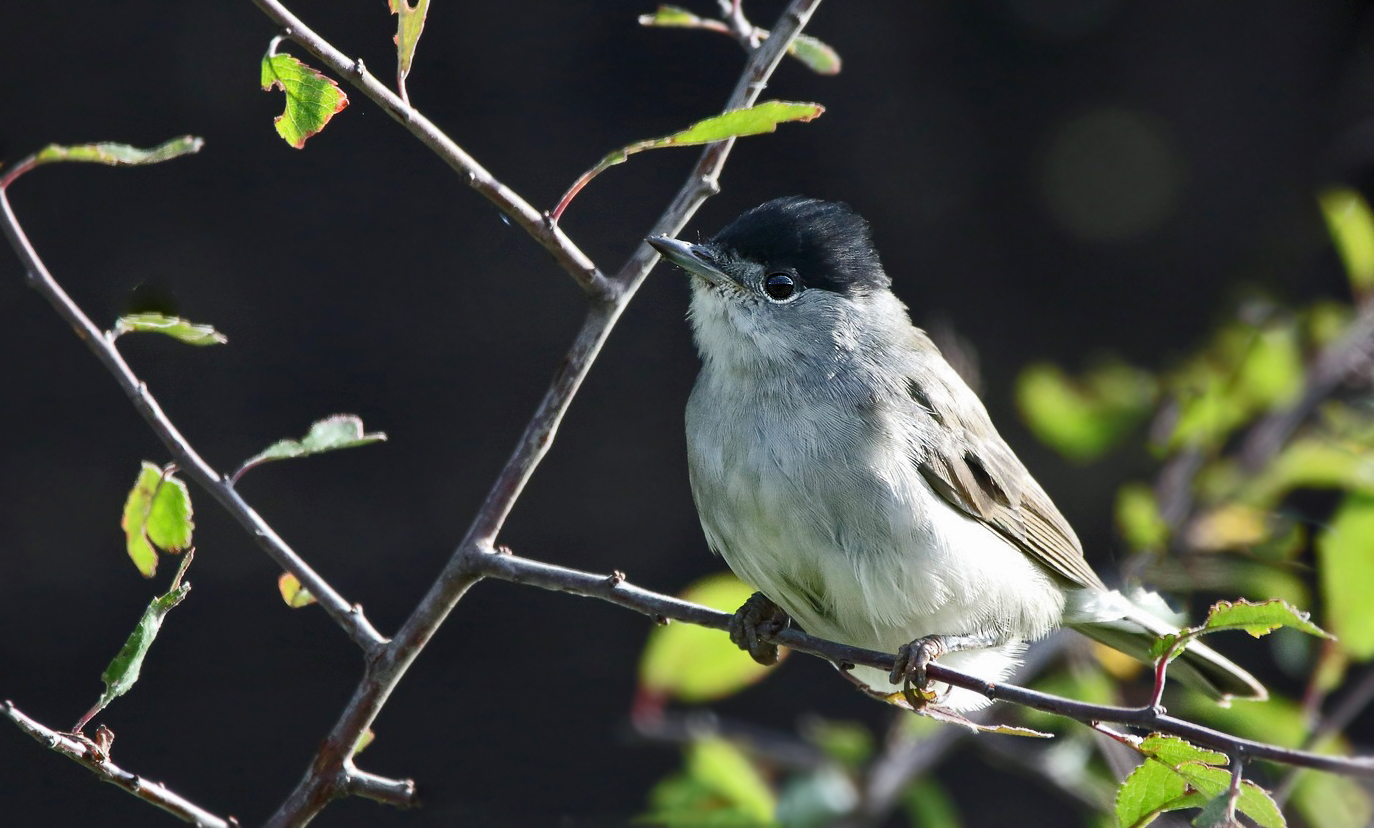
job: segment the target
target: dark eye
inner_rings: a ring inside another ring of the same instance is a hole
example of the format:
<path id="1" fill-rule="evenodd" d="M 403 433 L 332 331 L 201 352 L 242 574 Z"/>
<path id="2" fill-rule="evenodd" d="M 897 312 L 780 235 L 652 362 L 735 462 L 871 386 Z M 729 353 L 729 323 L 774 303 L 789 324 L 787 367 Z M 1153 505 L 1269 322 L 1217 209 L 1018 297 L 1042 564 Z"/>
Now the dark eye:
<path id="1" fill-rule="evenodd" d="M 783 272 L 775 272 L 767 275 L 764 280 L 763 287 L 768 296 L 777 301 L 782 301 L 791 297 L 796 292 L 796 284 L 794 279 L 790 274 Z"/>

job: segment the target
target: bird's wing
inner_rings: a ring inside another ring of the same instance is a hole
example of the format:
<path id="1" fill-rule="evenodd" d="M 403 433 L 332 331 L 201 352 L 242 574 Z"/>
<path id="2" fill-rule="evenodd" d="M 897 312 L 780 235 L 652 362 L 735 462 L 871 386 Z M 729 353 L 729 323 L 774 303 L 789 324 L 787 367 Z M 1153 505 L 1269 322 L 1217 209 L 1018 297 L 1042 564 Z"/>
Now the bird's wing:
<path id="1" fill-rule="evenodd" d="M 948 379 L 936 373 L 927 380 L 928 390 L 922 391 L 914 381 L 908 383 L 908 396 L 932 418 L 934 439 L 923 440 L 914 457 L 919 470 L 933 490 L 955 507 L 990 526 L 1047 569 L 1073 583 L 1106 589 L 1086 561 L 1079 541 L 1072 528 L 995 429 L 981 403 L 959 377 L 951 375 Z"/>

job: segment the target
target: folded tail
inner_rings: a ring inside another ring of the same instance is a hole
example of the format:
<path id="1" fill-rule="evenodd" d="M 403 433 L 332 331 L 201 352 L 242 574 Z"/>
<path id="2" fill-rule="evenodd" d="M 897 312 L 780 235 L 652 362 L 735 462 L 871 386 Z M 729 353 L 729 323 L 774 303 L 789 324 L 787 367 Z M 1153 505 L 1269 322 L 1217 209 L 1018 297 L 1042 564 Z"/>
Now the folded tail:
<path id="1" fill-rule="evenodd" d="M 1065 624 L 1099 642 L 1148 664 L 1154 661 L 1148 653 L 1157 636 L 1177 632 L 1182 625 L 1166 619 L 1171 613 L 1161 597 L 1156 593 L 1142 592 L 1128 597 L 1115 590 L 1082 589 L 1070 593 L 1065 612 Z M 1248 672 L 1205 644 L 1195 641 L 1168 667 L 1170 675 L 1222 702 L 1232 699 L 1263 700 L 1268 698 L 1266 689 Z"/>

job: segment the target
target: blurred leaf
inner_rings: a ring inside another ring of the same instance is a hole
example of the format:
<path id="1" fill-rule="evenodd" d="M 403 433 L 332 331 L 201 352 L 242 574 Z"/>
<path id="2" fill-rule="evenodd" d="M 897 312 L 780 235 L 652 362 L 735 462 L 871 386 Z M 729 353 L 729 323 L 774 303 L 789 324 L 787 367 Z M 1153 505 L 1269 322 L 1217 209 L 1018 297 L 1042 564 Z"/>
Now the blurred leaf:
<path id="1" fill-rule="evenodd" d="M 771 824 L 776 806 L 775 798 L 772 791 L 754 766 L 740 750 L 726 740 L 713 738 L 693 742 L 686 749 L 686 773 L 722 797 L 734 809 L 753 818 L 756 824 Z"/>
<path id="2" fill-rule="evenodd" d="M 152 600 L 147 607 L 132 633 L 101 676 L 105 690 L 92 710 L 86 714 L 74 730 L 79 731 L 84 724 L 112 701 L 128 692 L 139 679 L 142 664 L 151 645 L 157 636 L 167 613 L 184 599 L 191 586 L 189 582 L 181 583 L 179 573 L 170 590 L 165 594 Z M 183 563 L 182 572 L 190 559 L 189 555 Z"/>
<path id="3" fill-rule="evenodd" d="M 203 138 L 186 135 L 175 138 L 148 149 L 136 148 L 126 144 L 105 142 L 81 145 L 49 145 L 34 155 L 34 166 L 50 163 L 69 162 L 85 162 L 112 166 L 143 165 L 159 163 L 199 151 L 203 146 Z"/>
<path id="4" fill-rule="evenodd" d="M 1135 482 L 1123 485 L 1118 491 L 1115 508 L 1115 515 L 1118 531 L 1134 550 L 1162 550 L 1168 545 L 1170 530 L 1159 511 L 1153 490 L 1144 483 Z"/>
<path id="5" fill-rule="evenodd" d="M 1111 680 L 1103 671 L 1091 669 L 1062 669 L 1044 675 L 1030 686 L 1038 691 L 1086 703 L 1108 705 L 1117 703 L 1115 688 Z M 1078 727 L 1077 723 L 1058 715 L 1027 708 L 1022 711 L 1027 726 L 1047 731 L 1060 732 Z M 1102 645 L 1095 645 L 1094 649 L 1120 656 L 1139 669 L 1139 662 Z"/>
<path id="6" fill-rule="evenodd" d="M 1370 612 L 1370 600 L 1374 593 L 1374 496 L 1360 493 L 1347 495 L 1328 525 L 1317 537 L 1316 544 L 1319 576 L 1326 622 L 1339 637 L 1340 647 L 1357 660 L 1364 661 L 1374 657 L 1374 612 Z"/>
<path id="7" fill-rule="evenodd" d="M 801 727 L 802 737 L 819 747 L 830 757 L 846 767 L 856 768 L 862 765 L 872 756 L 874 748 L 873 735 L 865 725 L 858 722 L 829 720 L 811 716 L 804 720 Z"/>
<path id="8" fill-rule="evenodd" d="M 1237 502 L 1229 502 L 1204 512 L 1190 523 L 1187 533 L 1188 545 L 1200 551 L 1219 551 L 1231 549 L 1245 549 L 1261 543 L 1269 537 L 1268 513 Z"/>
<path id="9" fill-rule="evenodd" d="M 1303 312 L 1303 321 L 1309 347 L 1316 350 L 1335 342 L 1347 329 L 1354 316 L 1353 309 L 1347 304 L 1331 301 L 1318 300 Z"/>
<path id="10" fill-rule="evenodd" d="M 360 736 L 351 755 L 355 757 L 361 753 L 375 741 L 375 733 L 371 728 L 367 728 Z"/>
<path id="11" fill-rule="evenodd" d="M 652 628 L 639 667 L 640 686 L 649 692 L 666 694 L 688 703 L 698 703 L 731 695 L 762 678 L 770 669 L 757 663 L 720 631 L 689 624 L 672 624 Z M 681 594 L 682 599 L 727 612 L 735 612 L 755 591 L 728 573 L 703 578 L 690 586 Z M 786 649 L 780 649 L 780 658 L 785 655 Z"/>
<path id="12" fill-rule="evenodd" d="M 1303 359 L 1295 325 L 1289 324 L 1263 326 L 1257 330 L 1241 364 L 1239 376 L 1239 388 L 1246 396 L 1254 410 L 1276 407 L 1293 401 L 1302 390 L 1304 378 Z"/>
<path id="13" fill-rule="evenodd" d="M 350 414 L 338 414 L 313 422 L 307 435 L 299 441 L 290 439 L 279 440 L 258 454 L 248 459 L 232 477 L 235 481 L 246 471 L 266 462 L 303 457 L 326 452 L 366 445 L 388 439 L 383 432 L 365 433 L 361 418 Z"/>
<path id="14" fill-rule="evenodd" d="M 1360 193 L 1352 189 L 1334 188 L 1322 192 L 1318 199 L 1330 235 L 1343 263 L 1353 291 L 1358 295 L 1367 294 L 1374 286 L 1374 215 Z"/>
<path id="15" fill-rule="evenodd" d="M 126 551 L 144 577 L 153 577 L 157 564 L 156 548 L 175 553 L 190 547 L 194 525 L 192 518 L 192 508 L 186 483 L 169 474 L 164 478 L 162 469 L 146 461 L 142 464 L 139 476 L 126 499 L 120 524 L 126 535 Z"/>
<path id="16" fill-rule="evenodd" d="M 404 96 L 404 81 L 410 72 L 414 53 L 425 23 L 429 0 L 417 0 L 413 6 L 409 0 L 388 0 L 390 11 L 398 17 L 397 26 L 397 34 L 392 38 L 397 48 L 398 64 L 398 85 Z"/>
<path id="17" fill-rule="evenodd" d="M 776 823 L 787 828 L 830 828 L 841 818 L 852 813 L 859 800 L 859 795 L 854 782 L 849 775 L 832 765 L 826 765 L 812 771 L 794 775 L 788 780 L 779 796 L 776 811 Z"/>
<path id="18" fill-rule="evenodd" d="M 155 332 L 165 334 L 185 343 L 200 346 L 226 343 L 228 338 L 209 325 L 193 323 L 188 320 L 178 317 L 165 316 L 159 313 L 152 312 L 126 315 L 116 321 L 113 331 L 116 337 L 128 332 Z"/>
<path id="19" fill-rule="evenodd" d="M 1181 695 L 1176 703 L 1187 716 L 1212 726 L 1247 738 L 1287 747 L 1300 747 L 1310 731 L 1308 719 L 1299 704 L 1287 698 L 1272 696 L 1266 701 L 1249 701 L 1226 707 L 1219 706 L 1199 694 Z"/>
<path id="20" fill-rule="evenodd" d="M 956 802 L 936 779 L 927 775 L 919 778 L 907 787 L 901 798 L 902 807 L 906 814 L 911 828 L 958 828 L 962 825 Z"/>
<path id="21" fill-rule="evenodd" d="M 1374 823 L 1374 804 L 1369 793 L 1355 779 L 1337 775 L 1301 769 L 1297 771 L 1301 775 L 1292 795 L 1291 804 L 1309 828 L 1366 828 Z"/>
<path id="22" fill-rule="evenodd" d="M 1291 491 L 1304 488 L 1319 489 L 1333 488 L 1359 490 L 1374 494 L 1374 458 L 1365 446 L 1341 443 L 1322 436 L 1301 436 L 1282 449 L 1278 456 L 1257 474 L 1243 481 L 1238 497 L 1259 508 L 1273 508 Z"/>
<path id="23" fill-rule="evenodd" d="M 826 75 L 834 75 L 839 73 L 842 67 L 842 61 L 836 50 L 822 41 L 809 35 L 801 34 L 789 45 L 788 54 L 800 61 L 817 74 Z"/>
<path id="24" fill-rule="evenodd" d="M 282 54 L 268 54 L 263 57 L 261 65 L 261 86 L 264 91 L 278 87 L 285 93 L 286 101 L 284 113 L 273 120 L 279 135 L 293 147 L 301 150 L 309 138 L 321 131 L 334 116 L 348 105 L 348 98 L 335 82 L 290 55 Z"/>
<path id="25" fill-rule="evenodd" d="M 679 146 L 693 146 L 711 143 L 731 138 L 770 133 L 781 123 L 811 121 L 825 111 L 820 104 L 779 101 L 767 101 L 705 119 L 671 135 L 635 142 L 609 153 L 591 169 L 582 175 L 562 197 L 550 214 L 552 220 L 557 221 L 576 194 L 605 169 L 626 161 L 630 155 L 647 150 Z"/>
<path id="26" fill-rule="evenodd" d="M 1035 363 L 1023 369 L 1016 382 L 1016 399 L 1024 420 L 1039 439 L 1068 458 L 1079 461 L 1094 459 L 1116 445 L 1147 416 L 1154 403 L 1157 388 L 1154 379 L 1148 373 L 1119 362 L 1112 362 L 1092 369 L 1075 380 L 1051 363 Z"/>
<path id="27" fill-rule="evenodd" d="M 654 13 L 642 15 L 637 19 L 640 26 L 653 27 L 700 28 L 705 26 L 706 20 L 683 8 L 671 5 L 660 5 Z"/>
<path id="28" fill-rule="evenodd" d="M 316 603 L 316 599 L 310 591 L 304 587 L 292 573 L 282 573 L 279 577 L 278 582 L 279 592 L 284 602 L 291 608 L 301 608 Z"/>

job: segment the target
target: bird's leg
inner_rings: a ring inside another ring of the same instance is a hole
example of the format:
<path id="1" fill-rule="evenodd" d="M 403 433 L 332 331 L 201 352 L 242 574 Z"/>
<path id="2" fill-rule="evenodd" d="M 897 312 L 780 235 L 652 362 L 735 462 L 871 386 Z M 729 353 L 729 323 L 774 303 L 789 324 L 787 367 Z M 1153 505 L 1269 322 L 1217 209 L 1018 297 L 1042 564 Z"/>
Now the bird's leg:
<path id="1" fill-rule="evenodd" d="M 778 645 L 762 639 L 783 630 L 790 622 L 790 617 L 775 603 L 761 592 L 756 592 L 736 611 L 727 628 L 731 641 L 749 654 L 757 662 L 767 667 L 778 662 Z"/>
<path id="2" fill-rule="evenodd" d="M 904 697 L 916 708 L 935 699 L 927 690 L 928 680 L 926 673 L 927 666 L 938 657 L 947 653 L 993 647 L 1005 643 L 1006 637 L 990 631 L 963 635 L 931 635 L 919 638 L 899 648 L 889 679 L 892 684 L 902 684 Z"/>

